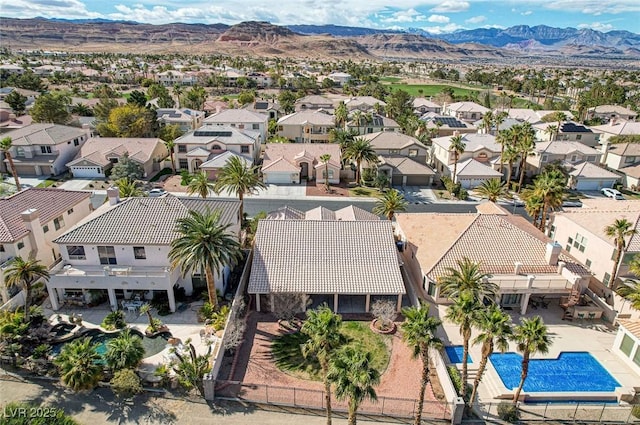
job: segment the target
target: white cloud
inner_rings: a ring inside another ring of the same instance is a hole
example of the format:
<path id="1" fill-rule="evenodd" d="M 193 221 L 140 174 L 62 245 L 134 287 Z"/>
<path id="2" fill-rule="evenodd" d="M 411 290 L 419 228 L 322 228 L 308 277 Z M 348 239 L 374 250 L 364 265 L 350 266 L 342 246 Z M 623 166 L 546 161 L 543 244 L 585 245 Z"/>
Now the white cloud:
<path id="1" fill-rule="evenodd" d="M 532 14 L 534 12 L 530 10 L 528 10 L 521 13 L 522 16 L 528 16 Z"/>
<path id="2" fill-rule="evenodd" d="M 589 23 L 579 24 L 577 27 L 580 29 L 585 29 L 587 28 L 603 32 L 611 31 L 614 27 L 613 25 L 599 22 L 592 22 L 594 23 Z"/>
<path id="3" fill-rule="evenodd" d="M 468 10 L 470 6 L 470 3 L 466 1 L 454 0 L 446 0 L 434 7 L 429 11 L 442 13 L 445 12 L 462 12 Z"/>
<path id="4" fill-rule="evenodd" d="M 21 18 L 28 18 L 40 16 L 48 18 L 63 18 L 76 19 L 97 18 L 101 16 L 101 13 L 92 12 L 88 10 L 83 2 L 79 0 L 12 0 L 14 1 L 1 3 L 0 11 L 3 16 Z"/>
<path id="5" fill-rule="evenodd" d="M 455 23 L 451 23 L 443 26 L 425 27 L 421 28 L 425 31 L 432 34 L 437 34 L 450 33 L 465 28 Z"/>
<path id="6" fill-rule="evenodd" d="M 381 22 L 390 23 L 407 23 L 423 21 L 427 19 L 425 15 L 424 15 L 412 8 L 411 9 L 399 11 L 393 13 L 388 17 L 379 19 Z"/>
<path id="7" fill-rule="evenodd" d="M 446 16 L 440 15 L 431 15 L 427 20 L 429 21 L 427 22 L 438 23 L 448 23 L 450 22 L 450 18 Z"/>
<path id="8" fill-rule="evenodd" d="M 476 16 L 465 20 L 465 23 L 472 24 L 478 24 L 486 21 L 488 19 L 484 16 L 480 15 L 481 16 Z"/>
<path id="9" fill-rule="evenodd" d="M 545 2 L 544 1 L 543 6 L 549 9 L 567 11 L 579 11 L 585 14 L 589 14 L 597 16 L 603 14 L 615 14 L 640 12 L 640 2 L 637 0 L 611 0 L 607 1 L 597 0 L 554 0 Z"/>

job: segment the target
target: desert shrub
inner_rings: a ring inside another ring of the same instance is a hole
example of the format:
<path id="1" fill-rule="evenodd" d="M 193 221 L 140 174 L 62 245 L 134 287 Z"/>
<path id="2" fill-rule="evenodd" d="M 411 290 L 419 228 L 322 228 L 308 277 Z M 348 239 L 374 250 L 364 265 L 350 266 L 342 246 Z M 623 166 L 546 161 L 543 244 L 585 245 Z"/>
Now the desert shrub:
<path id="1" fill-rule="evenodd" d="M 510 402 L 503 401 L 499 404 L 497 409 L 498 415 L 502 420 L 511 423 L 516 423 L 519 419 L 519 412 L 517 407 Z"/>
<path id="2" fill-rule="evenodd" d="M 118 396 L 124 398 L 130 398 L 143 391 L 140 378 L 138 376 L 132 369 L 124 369 L 116 372 L 110 382 L 113 392 Z"/>
<path id="3" fill-rule="evenodd" d="M 37 346 L 34 350 L 31 356 L 35 359 L 43 359 L 48 357 L 49 353 L 51 350 L 51 346 L 48 344 L 42 344 Z"/>

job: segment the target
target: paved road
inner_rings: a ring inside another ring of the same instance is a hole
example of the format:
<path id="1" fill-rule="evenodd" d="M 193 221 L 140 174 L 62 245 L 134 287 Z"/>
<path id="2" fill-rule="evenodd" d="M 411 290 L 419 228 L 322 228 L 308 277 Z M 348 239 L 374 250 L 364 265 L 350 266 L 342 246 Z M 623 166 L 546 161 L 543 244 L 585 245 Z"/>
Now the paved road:
<path id="1" fill-rule="evenodd" d="M 167 398 L 139 395 L 133 403 L 115 399 L 110 389 L 99 388 L 88 394 L 75 394 L 52 384 L 48 381 L 22 382 L 11 379 L 4 379 L 3 373 L 0 369 L 0 418 L 8 413 L 3 409 L 6 404 L 13 401 L 27 401 L 39 406 L 55 407 L 62 409 L 83 425 L 113 424 L 164 425 L 182 424 L 195 425 L 207 424 L 232 425 L 258 424 L 263 425 L 322 425 L 326 423 L 326 418 L 320 414 L 295 414 L 283 408 L 269 407 L 270 411 L 263 408 L 223 402 L 216 406 L 207 404 L 202 400 L 189 401 L 181 398 Z M 411 421 L 389 419 L 389 423 L 358 418 L 358 423 L 374 425 L 386 425 L 412 423 Z M 343 415 L 337 415 L 333 422 L 337 425 L 345 425 L 347 422 Z"/>

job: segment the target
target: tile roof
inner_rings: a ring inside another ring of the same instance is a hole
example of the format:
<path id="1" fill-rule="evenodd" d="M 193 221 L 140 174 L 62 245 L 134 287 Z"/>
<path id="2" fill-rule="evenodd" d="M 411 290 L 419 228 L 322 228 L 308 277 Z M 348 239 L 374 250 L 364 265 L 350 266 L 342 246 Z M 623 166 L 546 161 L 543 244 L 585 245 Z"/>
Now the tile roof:
<path id="1" fill-rule="evenodd" d="M 412 104 L 413 108 L 417 108 L 421 106 L 423 106 L 431 108 L 441 108 L 441 105 L 438 104 L 423 97 L 418 97 L 413 100 Z"/>
<path id="2" fill-rule="evenodd" d="M 491 111 L 491 110 L 485 107 L 474 102 L 456 102 L 446 105 L 445 109 L 458 112 L 476 112 L 485 113 Z"/>
<path id="3" fill-rule="evenodd" d="M 640 156 L 640 143 L 620 143 L 618 144 L 613 144 L 609 145 L 608 149 L 609 153 L 612 153 L 621 156 Z M 639 128 L 640 131 L 640 125 Z"/>
<path id="4" fill-rule="evenodd" d="M 176 220 L 187 216 L 190 209 L 203 212 L 207 210 L 213 211 L 217 209 L 221 210 L 221 223 L 233 225 L 237 223 L 240 203 L 236 200 L 218 199 L 204 199 L 192 197 L 177 197 L 170 195 L 155 198 L 147 197 L 128 198 L 113 206 L 107 204 L 102 208 L 97 210 L 84 221 L 56 239 L 55 243 L 66 244 L 103 244 L 126 245 L 132 244 L 159 245 L 167 245 L 179 235 L 175 230 Z"/>
<path id="5" fill-rule="evenodd" d="M 503 175 L 496 170 L 472 158 L 470 158 L 457 164 L 457 177 L 498 177 Z M 449 169 L 453 169 L 453 165 L 449 165 Z"/>
<path id="6" fill-rule="evenodd" d="M 494 153 L 501 153 L 501 146 L 496 141 L 496 137 L 490 134 L 467 133 L 460 135 L 465 146 L 464 152 L 476 152 L 485 149 Z M 432 139 L 432 143 L 441 147 L 446 150 L 449 150 L 451 143 L 452 136 L 446 136 Z"/>
<path id="7" fill-rule="evenodd" d="M 351 205 L 335 211 L 335 219 L 338 220 L 350 221 L 361 220 L 379 220 L 378 216 L 370 212 L 355 206 Z"/>
<path id="8" fill-rule="evenodd" d="M 304 212 L 298 210 L 287 206 L 282 207 L 277 210 L 271 212 L 267 215 L 267 219 L 316 220 L 340 220 L 345 221 L 368 220 L 379 220 L 379 217 L 366 210 L 351 205 L 338 210 L 333 211 L 321 206 Z"/>
<path id="9" fill-rule="evenodd" d="M 588 108 L 588 111 L 603 114 L 611 114 L 626 115 L 630 115 L 634 116 L 638 114 L 635 111 L 619 105 L 601 105 L 597 106 Z"/>
<path id="10" fill-rule="evenodd" d="M 541 122 L 543 117 L 550 114 L 558 112 L 554 110 L 536 110 L 524 108 L 512 108 L 507 111 L 510 117 L 514 118 L 520 121 L 526 121 L 535 124 Z M 573 114 L 569 111 L 562 111 L 569 120 L 574 118 Z"/>
<path id="11" fill-rule="evenodd" d="M 197 129 L 188 132 L 179 138 L 175 140 L 175 144 L 197 144 L 206 145 L 217 141 L 225 145 L 234 144 L 232 145 L 254 144 L 259 136 L 258 132 L 250 130 L 240 130 L 234 127 L 228 126 L 224 126 L 213 124 L 204 125 Z"/>
<path id="12" fill-rule="evenodd" d="M 382 131 L 363 135 L 359 137 L 370 142 L 373 149 L 403 149 L 413 145 L 426 149 L 428 148 L 416 138 L 401 133 L 390 131 Z"/>
<path id="13" fill-rule="evenodd" d="M 77 204 L 84 202 L 88 203 L 92 192 L 76 191 L 69 191 L 61 189 L 47 188 L 30 188 L 4 198 L 0 198 L 0 242 L 5 243 L 13 242 L 22 238 L 29 233 L 22 220 L 21 213 L 29 209 L 37 209 L 39 213 L 40 223 L 44 224 L 59 216 Z"/>
<path id="14" fill-rule="evenodd" d="M 285 206 L 281 207 L 274 211 L 269 212 L 266 217 L 266 219 L 279 220 L 303 220 L 305 217 L 305 213 L 294 208 L 285 205 Z"/>
<path id="15" fill-rule="evenodd" d="M 560 155 L 567 155 L 574 152 L 578 152 L 587 155 L 600 155 L 603 153 L 593 148 L 576 141 L 550 141 L 546 142 L 540 142 L 536 143 L 535 148 L 536 152 L 540 154 L 545 153 Z"/>
<path id="16" fill-rule="evenodd" d="M 206 123 L 265 123 L 269 120 L 265 115 L 245 109 L 226 109 L 208 117 L 203 121 Z"/>
<path id="17" fill-rule="evenodd" d="M 299 125 L 308 124 L 324 126 L 335 126 L 334 116 L 321 110 L 306 110 L 293 113 L 282 117 L 278 120 L 278 124 L 289 125 Z"/>
<path id="18" fill-rule="evenodd" d="M 248 288 L 248 293 L 366 294 L 405 294 L 405 289 L 399 266 L 398 252 L 395 244 L 391 221 L 318 221 L 296 220 L 260 220 L 255 237 L 254 254 Z"/>
<path id="19" fill-rule="evenodd" d="M 253 166 L 253 161 L 249 159 L 244 156 L 239 154 L 232 151 L 227 151 L 215 156 L 200 165 L 200 169 L 214 169 L 223 167 L 233 157 L 238 157 L 248 167 Z"/>
<path id="20" fill-rule="evenodd" d="M 334 211 L 320 205 L 319 207 L 309 210 L 305 214 L 305 220 L 336 220 Z"/>
<path id="21" fill-rule="evenodd" d="M 640 320 L 622 319 L 618 319 L 617 321 L 620 325 L 626 329 L 633 335 L 637 338 L 640 339 Z"/>
<path id="22" fill-rule="evenodd" d="M 169 155 L 163 141 L 158 138 L 106 138 L 98 137 L 88 139 L 82 146 L 78 154 L 74 160 L 65 165 L 71 166 L 80 161 L 87 159 L 96 164 L 105 166 L 110 163 L 106 155 L 112 152 L 122 156 L 127 151 L 130 157 L 144 164 L 151 159 L 156 148 L 161 145 L 165 155 Z"/>
<path id="23" fill-rule="evenodd" d="M 617 179 L 621 178 L 621 176 L 596 165 L 592 163 L 586 162 L 581 163 L 573 166 L 575 168 L 569 174 L 572 176 L 580 178 L 588 178 L 611 179 Z"/>
<path id="24" fill-rule="evenodd" d="M 590 128 L 597 133 L 607 133 L 615 135 L 636 135 L 640 134 L 640 122 L 624 121 L 617 121 L 614 123 L 610 122 L 604 125 L 596 126 Z"/>
<path id="25" fill-rule="evenodd" d="M 262 170 L 275 171 L 299 171 L 299 166 L 296 165 L 296 158 L 303 156 L 315 161 L 319 163 L 321 155 L 326 154 L 331 155 L 330 163 L 333 162 L 339 166 L 341 155 L 340 147 L 338 144 L 324 143 L 270 143 L 265 145 Z"/>
<path id="26" fill-rule="evenodd" d="M 73 139 L 84 135 L 87 133 L 84 129 L 56 124 L 44 123 L 35 123 L 6 133 L 4 136 L 11 137 L 13 146 L 49 145 L 55 145 L 66 142 Z"/>
<path id="27" fill-rule="evenodd" d="M 380 162 L 379 167 L 383 165 L 388 165 L 403 175 L 435 175 L 435 172 L 431 168 L 424 164 L 422 164 L 408 157 L 396 155 L 379 155 Z"/>

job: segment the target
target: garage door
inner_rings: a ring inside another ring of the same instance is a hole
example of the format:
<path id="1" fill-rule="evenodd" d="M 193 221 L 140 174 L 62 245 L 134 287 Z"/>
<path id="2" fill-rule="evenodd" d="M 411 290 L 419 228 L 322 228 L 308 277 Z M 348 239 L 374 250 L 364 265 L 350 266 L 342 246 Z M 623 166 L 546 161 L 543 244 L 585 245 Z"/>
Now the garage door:
<path id="1" fill-rule="evenodd" d="M 71 172 L 75 178 L 102 178 L 105 176 L 98 173 L 96 167 L 71 167 Z"/>
<path id="2" fill-rule="evenodd" d="M 598 191 L 604 187 L 603 182 L 596 180 L 585 180 L 583 179 L 578 181 L 576 185 L 576 189 L 580 191 Z"/>
<path id="3" fill-rule="evenodd" d="M 265 183 L 272 184 L 286 184 L 299 183 L 299 174 L 293 174 L 289 172 L 271 172 L 269 173 L 265 173 L 264 177 Z"/>
<path id="4" fill-rule="evenodd" d="M 398 174 L 396 174 L 392 176 L 392 186 L 401 186 L 403 182 L 403 176 Z"/>
<path id="5" fill-rule="evenodd" d="M 424 175 L 409 175 L 411 176 L 407 176 L 407 182 L 406 184 L 410 186 L 426 186 L 430 185 L 430 176 Z"/>

